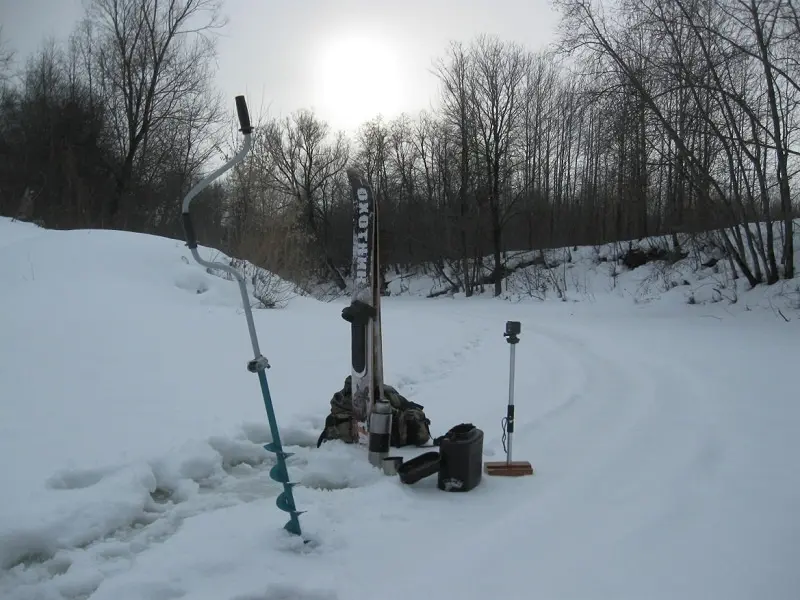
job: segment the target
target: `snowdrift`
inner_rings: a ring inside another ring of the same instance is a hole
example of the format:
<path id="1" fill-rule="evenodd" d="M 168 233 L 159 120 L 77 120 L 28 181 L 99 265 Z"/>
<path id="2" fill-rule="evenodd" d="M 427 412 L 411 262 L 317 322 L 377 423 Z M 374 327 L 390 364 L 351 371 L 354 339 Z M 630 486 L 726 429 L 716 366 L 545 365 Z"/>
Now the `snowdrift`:
<path id="1" fill-rule="evenodd" d="M 195 263 L 184 243 L 157 237 L 116 231 L 48 231 L 3 219 L 0 223 L 0 312 L 2 316 L 0 454 L 19 457 L 20 449 L 27 448 L 24 459 L 4 462 L 0 477 L 14 484 L 0 487 L 4 531 L 0 565 L 5 568 L 29 555 L 51 555 L 56 548 L 90 542 L 144 517 L 155 491 L 181 493 L 187 482 L 212 477 L 227 463 L 240 464 L 242 450 L 230 443 L 214 446 L 213 440 L 190 452 L 188 466 L 176 458 L 189 430 L 193 439 L 202 440 L 218 434 L 261 439 L 266 435 L 257 428 L 242 430 L 241 423 L 263 421 L 263 407 L 253 400 L 252 380 L 242 376 L 249 344 L 237 284 L 210 273 Z M 243 455 L 251 462 L 265 459 L 253 442 Z M 148 461 L 154 456 L 178 462 L 174 466 Z M 206 248 L 200 251 L 221 261 L 227 258 Z M 295 298 L 300 311 L 305 299 Z M 27 523 L 41 521 L 33 530 Z"/>
<path id="2" fill-rule="evenodd" d="M 635 303 L 680 303 L 699 305 L 720 303 L 734 311 L 761 308 L 774 311 L 800 311 L 800 274 L 793 279 L 751 289 L 744 277 L 733 278 L 730 263 L 706 234 L 690 238 L 680 234 L 681 256 L 673 256 L 671 238 L 662 236 L 591 246 L 578 246 L 532 251 L 513 251 L 505 254 L 504 259 L 508 275 L 504 278 L 502 298 L 510 301 L 547 300 L 604 302 L 622 299 Z M 464 294 L 452 292 L 457 285 L 462 290 L 459 264 L 446 261 L 438 267 L 428 264 L 411 270 L 394 268 L 387 275 L 390 295 L 436 297 L 446 295 L 458 297 Z M 477 269 L 478 279 L 488 280 L 494 263 L 488 255 Z M 795 264 L 800 272 L 800 220 L 796 220 L 794 234 Z M 493 295 L 493 283 L 476 286 L 475 295 Z M 779 225 L 772 227 L 777 245 L 781 239 Z M 752 230 L 759 226 L 765 238 L 765 225 L 751 225 Z"/>
<path id="3" fill-rule="evenodd" d="M 255 310 L 260 342 L 273 368 L 267 372 L 293 480 L 307 544 L 281 530 L 286 516 L 273 506 L 280 487 L 267 476 L 274 458 L 261 447 L 270 439 L 257 381 L 246 369 L 251 350 L 236 284 L 199 267 L 182 242 L 116 231 L 50 231 L 0 218 L 0 454 L 0 598 L 11 600 L 49 599 L 349 600 L 419 596 L 470 600 L 495 596 L 509 598 L 794 599 L 800 582 L 795 560 L 800 553 L 800 474 L 794 463 L 800 412 L 791 375 L 800 352 L 797 311 L 749 310 L 767 298 L 760 289 L 741 293 L 737 303 L 689 304 L 681 284 L 642 303 L 617 292 L 650 275 L 651 264 L 621 275 L 614 290 L 601 294 L 602 264 L 587 302 L 525 301 L 509 292 L 505 299 L 393 296 L 384 299 L 386 380 L 424 407 L 435 436 L 464 421 L 485 431 L 484 460 L 497 460 L 503 453 L 501 420 L 507 399 L 508 349 L 502 336 L 505 320 L 522 321 L 522 340 L 517 349 L 517 423 L 515 457 L 533 462 L 537 475 L 513 481 L 487 477 L 466 495 L 438 491 L 434 476 L 409 487 L 370 468 L 364 450 L 334 441 L 315 448 L 331 398 L 349 371 L 349 328 L 339 315 L 345 299 L 321 302 L 292 292 L 279 310 Z M 567 269 L 576 273 L 594 259 L 577 252 Z M 423 450 L 405 447 L 396 451 L 407 458 Z"/>

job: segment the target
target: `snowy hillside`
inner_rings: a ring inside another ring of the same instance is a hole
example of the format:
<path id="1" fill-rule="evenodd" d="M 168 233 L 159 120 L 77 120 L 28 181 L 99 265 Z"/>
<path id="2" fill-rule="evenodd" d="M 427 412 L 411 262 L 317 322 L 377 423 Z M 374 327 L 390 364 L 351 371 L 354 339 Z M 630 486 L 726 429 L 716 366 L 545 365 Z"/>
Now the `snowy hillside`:
<path id="1" fill-rule="evenodd" d="M 763 285 L 751 290 L 744 277 L 733 278 L 731 262 L 720 253 L 705 235 L 692 237 L 679 235 L 683 255 L 672 257 L 672 240 L 665 236 L 598 245 L 560 248 L 538 251 L 509 252 L 504 257 L 506 267 L 511 273 L 503 282 L 503 298 L 512 301 L 526 300 L 601 301 L 624 299 L 634 303 L 683 303 L 693 305 L 720 303 L 735 312 L 757 308 L 794 312 L 800 309 L 800 275 L 789 281 L 783 280 L 772 286 Z M 386 276 L 389 293 L 394 296 L 410 295 L 432 297 L 451 295 L 455 285 L 464 290 L 459 273 L 460 263 L 451 261 L 438 266 L 428 265 L 412 270 L 390 269 Z M 493 265 L 492 257 L 486 256 L 477 271 L 478 277 L 488 279 Z M 800 220 L 796 220 L 794 237 L 795 264 L 800 266 Z M 493 294 L 493 285 L 488 283 L 475 289 L 475 295 Z M 773 233 L 778 243 L 781 238 L 779 224 L 774 224 Z M 765 227 L 761 224 L 761 235 L 765 237 Z"/>
<path id="2" fill-rule="evenodd" d="M 633 298 L 627 293 L 653 274 L 653 264 L 610 278 L 590 254 L 574 256 L 566 271 L 593 279 L 585 302 L 529 301 L 510 289 L 505 299 L 413 296 L 431 283 L 418 277 L 384 301 L 386 382 L 425 407 L 435 436 L 464 421 L 484 430 L 484 460 L 501 459 L 509 357 L 502 333 L 507 319 L 523 322 L 517 350 L 515 458 L 533 462 L 537 475 L 520 479 L 484 478 L 477 488 L 461 495 L 437 490 L 435 475 L 409 487 L 368 467 L 365 450 L 334 442 L 315 448 L 332 397 L 349 371 L 349 328 L 339 315 L 346 299 L 322 302 L 297 294 L 277 280 L 281 309 L 254 311 L 263 351 L 273 367 L 267 372 L 289 461 L 302 527 L 311 543 L 305 545 L 281 529 L 287 517 L 274 507 L 279 486 L 267 476 L 274 457 L 261 447 L 270 440 L 257 380 L 245 367 L 252 355 L 236 284 L 203 270 L 180 241 L 114 231 L 50 231 L 0 218 L 0 456 L 0 597 L 4 600 L 110 599 L 117 600 L 390 600 L 422 597 L 460 599 L 797 599 L 800 548 L 799 405 L 793 375 L 800 352 L 800 318 L 790 287 L 738 292 L 738 302 L 702 302 L 703 281 L 713 281 L 714 272 L 699 271 L 666 291 Z M 412 457 L 422 449 L 402 449 L 396 453 Z M 781 300 L 785 319 L 772 308 Z"/>

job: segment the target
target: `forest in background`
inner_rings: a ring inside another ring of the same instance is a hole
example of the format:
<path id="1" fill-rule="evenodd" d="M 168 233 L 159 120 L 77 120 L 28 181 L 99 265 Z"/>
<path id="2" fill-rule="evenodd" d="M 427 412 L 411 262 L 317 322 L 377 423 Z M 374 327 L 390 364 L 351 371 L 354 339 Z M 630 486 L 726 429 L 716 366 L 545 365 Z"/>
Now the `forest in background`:
<path id="1" fill-rule="evenodd" d="M 373 186 L 381 211 L 381 255 L 387 269 L 431 265 L 468 296 L 487 284 L 498 295 L 508 269 L 507 252 L 623 241 L 661 235 L 672 241 L 662 259 L 675 260 L 685 255 L 681 240 L 697 234 L 721 250 L 751 286 L 795 277 L 792 219 L 799 214 L 796 194 L 800 87 L 800 4 L 797 0 L 553 0 L 562 15 L 558 43 L 537 51 L 489 35 L 451 44 L 431 62 L 440 84 L 435 110 L 390 119 L 372 115 L 352 137 L 333 130 L 312 111 L 300 108 L 289 116 L 254 116 L 254 150 L 225 180 L 205 190 L 192 205 L 199 241 L 297 282 L 327 281 L 344 290 L 351 260 L 352 208 L 345 168 L 359 166 Z M 13 49 L 0 45 L 0 215 L 33 221 L 50 228 L 114 228 L 181 238 L 180 200 L 222 154 L 230 157 L 240 145 L 232 99 L 221 97 L 214 84 L 215 34 L 225 26 L 222 0 L 92 0 L 69 40 L 46 40 L 24 66 L 14 69 Z"/>

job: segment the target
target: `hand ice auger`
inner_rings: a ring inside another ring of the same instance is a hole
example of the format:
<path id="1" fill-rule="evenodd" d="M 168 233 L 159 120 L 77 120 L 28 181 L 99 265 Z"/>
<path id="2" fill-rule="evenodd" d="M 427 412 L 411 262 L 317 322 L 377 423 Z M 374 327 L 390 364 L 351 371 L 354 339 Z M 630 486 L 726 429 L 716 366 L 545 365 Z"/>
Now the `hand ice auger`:
<path id="1" fill-rule="evenodd" d="M 295 484 L 290 482 L 285 459 L 292 455 L 283 451 L 269 388 L 265 372 L 270 366 L 267 359 L 261 354 L 256 332 L 244 277 L 235 269 L 226 264 L 205 261 L 198 255 L 196 238 L 189 210 L 192 199 L 213 181 L 243 159 L 252 146 L 252 129 L 244 96 L 237 96 L 235 100 L 241 132 L 244 136 L 244 144 L 240 151 L 226 163 L 199 182 L 184 198 L 182 208 L 182 220 L 187 243 L 195 260 L 204 267 L 221 270 L 231 274 L 238 282 L 252 346 L 254 357 L 247 365 L 247 370 L 258 375 L 273 441 L 265 445 L 265 449 L 276 454 L 277 462 L 270 472 L 270 478 L 283 484 L 284 491 L 277 497 L 276 504 L 282 511 L 289 513 L 290 519 L 283 528 L 296 535 L 302 535 L 298 516 L 304 511 L 297 511 L 294 500 L 292 489 Z"/>

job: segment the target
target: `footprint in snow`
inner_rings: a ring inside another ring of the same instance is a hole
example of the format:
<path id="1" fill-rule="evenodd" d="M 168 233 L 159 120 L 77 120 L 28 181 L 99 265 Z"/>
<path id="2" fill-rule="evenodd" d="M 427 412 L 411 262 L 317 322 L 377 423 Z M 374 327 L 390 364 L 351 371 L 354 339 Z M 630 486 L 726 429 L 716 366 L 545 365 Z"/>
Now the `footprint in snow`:
<path id="1" fill-rule="evenodd" d="M 88 488 L 97 484 L 107 475 L 114 471 L 112 469 L 69 469 L 55 472 L 46 482 L 46 488 L 57 490 L 75 490 Z"/>
<path id="2" fill-rule="evenodd" d="M 338 595 L 334 592 L 329 591 L 307 590 L 298 586 L 286 585 L 271 585 L 262 592 L 240 595 L 230 598 L 230 600 L 338 600 Z"/>

